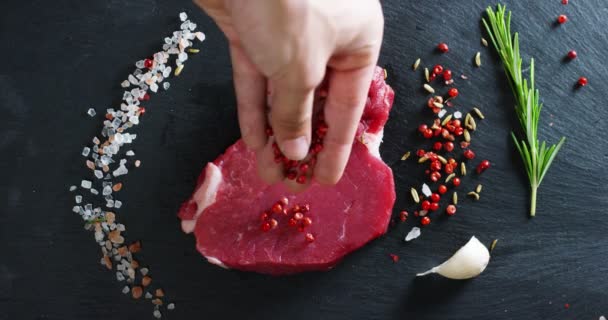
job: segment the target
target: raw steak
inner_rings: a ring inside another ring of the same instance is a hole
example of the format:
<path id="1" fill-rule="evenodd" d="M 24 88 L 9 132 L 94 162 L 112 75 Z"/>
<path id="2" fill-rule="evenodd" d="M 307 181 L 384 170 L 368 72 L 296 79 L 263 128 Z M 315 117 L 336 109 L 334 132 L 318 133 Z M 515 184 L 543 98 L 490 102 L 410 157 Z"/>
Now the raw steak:
<path id="1" fill-rule="evenodd" d="M 333 267 L 346 255 L 386 232 L 395 199 L 394 183 L 391 169 L 380 159 L 378 149 L 394 96 L 393 90 L 385 83 L 383 69 L 376 68 L 365 108 L 350 158 L 342 178 L 335 186 L 328 187 L 313 183 L 306 191 L 296 194 L 290 193 L 283 184 L 267 185 L 258 178 L 254 154 L 239 140 L 212 163 L 208 163 L 198 179 L 197 187 L 191 198 L 182 205 L 178 214 L 182 221 L 182 227 L 185 233 L 194 232 L 198 250 L 212 263 L 224 267 L 276 275 L 287 274 L 316 270 L 327 270 Z M 283 196 L 288 198 L 290 204 L 310 204 L 310 211 L 307 215 L 314 222 L 302 233 L 287 224 L 288 217 L 278 217 L 278 227 L 264 233 L 260 228 L 260 214 L 267 210 Z M 305 239 L 305 232 L 314 235 L 314 241 L 310 242 Z"/>

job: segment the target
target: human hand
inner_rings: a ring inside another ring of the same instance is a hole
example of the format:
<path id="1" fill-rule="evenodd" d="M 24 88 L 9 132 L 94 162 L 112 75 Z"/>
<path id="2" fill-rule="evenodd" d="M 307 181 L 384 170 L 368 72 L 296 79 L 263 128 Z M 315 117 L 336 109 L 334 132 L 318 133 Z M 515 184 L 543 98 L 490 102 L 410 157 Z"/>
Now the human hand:
<path id="1" fill-rule="evenodd" d="M 259 1 L 237 0 L 194 0 L 213 19 L 228 38 L 237 100 L 239 122 L 243 141 L 256 152 L 260 176 L 270 184 L 283 179 L 293 188 L 298 188 L 294 181 L 286 179 L 280 166 L 275 163 L 271 140 L 265 134 L 266 125 L 270 124 L 274 132 L 274 137 L 284 155 L 291 160 L 300 160 L 306 157 L 310 146 L 314 90 L 327 76 L 328 84 L 328 94 L 323 112 L 328 131 L 324 138 L 324 148 L 318 155 L 313 177 L 320 183 L 335 184 L 341 177 L 350 154 L 354 137 L 366 100 L 373 71 L 376 64 L 381 44 L 384 23 L 380 3 L 376 0 L 349 1 L 345 0 L 273 0 Z M 272 88 L 270 96 L 270 113 L 268 117 L 265 108 L 267 104 L 267 91 Z"/>

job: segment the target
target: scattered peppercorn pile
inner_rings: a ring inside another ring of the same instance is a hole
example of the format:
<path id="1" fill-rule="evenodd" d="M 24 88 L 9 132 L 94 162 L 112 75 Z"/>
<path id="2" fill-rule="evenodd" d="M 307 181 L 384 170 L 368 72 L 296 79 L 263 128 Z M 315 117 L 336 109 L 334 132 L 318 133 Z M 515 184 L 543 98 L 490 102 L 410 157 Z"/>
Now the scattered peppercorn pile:
<path id="1" fill-rule="evenodd" d="M 457 213 L 458 197 L 457 190 L 461 184 L 461 178 L 467 175 L 467 166 L 475 165 L 477 174 L 482 173 L 491 166 L 490 161 L 486 160 L 479 161 L 476 165 L 473 163 L 477 156 L 472 147 L 472 133 L 477 130 L 476 118 L 480 120 L 485 118 L 480 109 L 475 107 L 463 117 L 463 113 L 456 108 L 456 100 L 460 95 L 454 79 L 454 71 L 437 63 L 432 69 L 424 68 L 426 82 L 422 87 L 432 96 L 427 99 L 426 106 L 434 116 L 433 122 L 420 124 L 417 129 L 421 137 L 429 142 L 429 149 L 421 149 L 417 150 L 418 163 L 427 166 L 424 171 L 428 181 L 421 186 L 419 194 L 418 188 L 412 188 L 411 192 L 414 202 L 419 206 L 413 215 L 419 218 L 422 226 L 429 225 L 432 221 L 433 213 L 440 210 L 442 198 L 452 189 L 451 197 L 444 209 L 446 215 L 453 216 Z M 447 44 L 441 42 L 436 48 L 441 53 L 449 52 Z M 481 190 L 481 184 L 475 191 L 467 193 L 478 201 Z M 405 222 L 410 214 L 405 210 L 400 212 L 399 219 Z M 481 67 L 481 57 L 478 51 L 474 60 L 477 67 Z M 413 66 L 414 71 L 418 69 L 421 62 L 418 58 Z M 408 238 L 412 239 L 418 236 L 420 232 L 416 231 Z M 409 152 L 402 159 L 403 161 L 409 157 Z M 462 80 L 466 80 L 467 76 L 461 75 Z M 482 42 L 485 46 L 487 42 L 482 38 Z M 437 94 L 438 91 L 444 91 L 444 94 Z"/>
<path id="2" fill-rule="evenodd" d="M 283 196 L 269 209 L 261 213 L 260 218 L 262 223 L 260 227 L 262 232 L 268 232 L 281 226 L 282 225 L 286 225 L 300 232 L 306 231 L 306 228 L 312 225 L 313 221 L 310 216 L 310 204 L 297 204 L 290 208 L 288 207 L 289 203 L 289 199 L 287 197 Z M 315 238 L 312 233 L 309 232 L 304 235 L 305 239 L 308 243 L 314 242 Z"/>
<path id="3" fill-rule="evenodd" d="M 133 161 L 122 158 L 116 163 L 114 156 L 122 155 L 120 150 L 124 145 L 132 143 L 138 135 L 126 132 L 132 127 L 139 124 L 139 119 L 147 112 L 141 103 L 150 99 L 148 91 L 157 92 L 161 83 L 164 90 L 169 89 L 170 84 L 164 80 L 170 77 L 172 73 L 176 76 L 180 74 L 188 57 L 188 53 L 199 53 L 198 49 L 190 48 L 194 39 L 204 41 L 205 35 L 201 32 L 194 32 L 196 24 L 187 19 L 187 14 L 182 12 L 179 16 L 182 23 L 179 30 L 173 32 L 171 37 L 164 38 L 163 50 L 150 57 L 136 62 L 136 69 L 120 84 L 125 90 L 119 109 L 107 109 L 100 140 L 97 136 L 92 139 L 92 147 L 85 146 L 81 154 L 88 159 L 84 163 L 94 177 L 90 180 L 82 180 L 80 184 L 81 190 L 90 193 L 90 203 L 83 204 L 83 195 L 76 195 L 73 211 L 79 214 L 85 222 L 85 229 L 93 232 L 95 240 L 101 248 L 102 256 L 100 263 L 109 270 L 115 270 L 117 281 L 128 283 L 122 289 L 123 294 L 130 294 L 134 299 L 147 298 L 154 306 L 153 317 L 162 318 L 161 307 L 171 310 L 175 308 L 175 303 L 165 304 L 163 288 L 155 287 L 148 267 L 143 267 L 134 256 L 142 249 L 139 240 L 127 245 L 124 235 L 126 228 L 123 224 L 117 223 L 117 210 L 122 207 L 122 202 L 113 196 L 123 188 L 123 184 L 112 180 L 129 172 L 128 166 L 138 168 L 141 164 L 140 160 Z M 168 64 L 171 55 L 176 56 L 175 61 L 176 67 L 174 72 Z M 86 112 L 91 118 L 96 115 L 95 109 L 91 108 Z M 136 155 L 130 149 L 124 153 L 128 158 Z M 68 188 L 72 193 L 79 188 L 75 185 Z M 93 208 L 93 203 L 106 203 L 102 206 Z M 101 188 L 101 194 L 96 188 L 98 184 Z"/>

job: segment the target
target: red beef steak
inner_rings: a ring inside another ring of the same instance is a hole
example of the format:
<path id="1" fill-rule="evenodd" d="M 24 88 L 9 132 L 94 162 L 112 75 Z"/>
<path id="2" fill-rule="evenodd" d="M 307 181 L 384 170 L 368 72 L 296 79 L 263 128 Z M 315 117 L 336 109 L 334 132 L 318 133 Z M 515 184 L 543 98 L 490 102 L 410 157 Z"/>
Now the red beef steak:
<path id="1" fill-rule="evenodd" d="M 276 275 L 291 274 L 306 271 L 327 270 L 333 267 L 346 255 L 386 232 L 395 199 L 394 182 L 391 169 L 380 159 L 378 149 L 394 96 L 393 90 L 385 83 L 383 70 L 377 67 L 369 92 L 368 98 L 356 138 L 353 143 L 353 149 L 343 176 L 335 186 L 322 186 L 314 182 L 306 191 L 295 194 L 289 192 L 283 184 L 267 185 L 258 178 L 254 153 L 248 150 L 240 139 L 212 163 L 208 163 L 199 177 L 196 189 L 190 199 L 183 204 L 178 214 L 182 221 L 182 227 L 185 233 L 194 232 L 197 248 L 209 262 L 224 267 Z M 306 214 L 313 223 L 302 232 L 288 223 L 291 216 L 275 215 L 278 225 L 271 230 L 265 232 L 260 229 L 260 214 L 268 210 L 282 197 L 289 199 L 289 206 L 309 204 L 310 210 Z M 313 242 L 305 237 L 308 232 L 315 237 Z"/>

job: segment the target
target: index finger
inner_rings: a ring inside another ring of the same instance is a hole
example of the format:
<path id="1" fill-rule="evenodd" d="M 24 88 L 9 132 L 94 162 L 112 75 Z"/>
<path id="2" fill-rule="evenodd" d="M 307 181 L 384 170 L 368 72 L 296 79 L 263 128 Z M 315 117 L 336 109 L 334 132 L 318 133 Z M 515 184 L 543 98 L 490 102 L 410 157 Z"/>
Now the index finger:
<path id="1" fill-rule="evenodd" d="M 324 146 L 323 150 L 318 156 L 318 161 L 314 171 L 315 180 L 323 184 L 335 184 L 340 180 L 350 155 L 354 138 L 366 101 L 373 72 L 375 66 L 373 64 L 365 67 L 345 71 L 335 70 L 331 71 L 329 78 L 329 89 L 324 111 L 325 120 L 328 126 L 328 130 L 323 142 Z"/>

